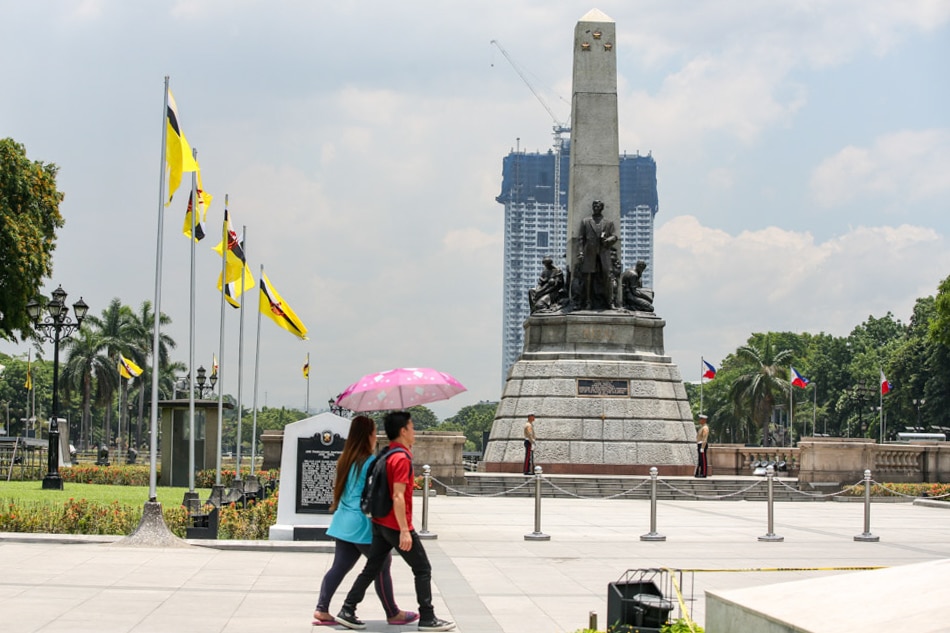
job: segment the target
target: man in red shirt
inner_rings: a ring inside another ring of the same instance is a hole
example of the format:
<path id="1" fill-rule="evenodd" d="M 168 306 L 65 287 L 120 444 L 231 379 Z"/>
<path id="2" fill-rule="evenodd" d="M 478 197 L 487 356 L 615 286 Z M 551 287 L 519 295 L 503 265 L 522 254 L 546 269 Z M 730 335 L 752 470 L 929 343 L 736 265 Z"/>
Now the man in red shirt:
<path id="1" fill-rule="evenodd" d="M 401 448 L 407 452 L 397 451 L 387 456 L 386 470 L 387 481 L 393 502 L 392 510 L 384 518 L 372 518 L 373 537 L 367 562 L 345 599 L 336 621 L 346 627 L 357 630 L 365 629 L 366 625 L 356 615 L 356 607 L 363 599 L 367 589 L 377 575 L 390 552 L 395 548 L 413 572 L 420 615 L 418 631 L 448 631 L 456 628 L 454 623 L 436 618 L 432 604 L 431 579 L 431 566 L 421 541 L 412 526 L 412 503 L 413 475 L 411 451 L 415 436 L 413 421 L 409 412 L 399 411 L 387 414 L 384 419 L 384 427 L 390 442 L 390 449 Z"/>

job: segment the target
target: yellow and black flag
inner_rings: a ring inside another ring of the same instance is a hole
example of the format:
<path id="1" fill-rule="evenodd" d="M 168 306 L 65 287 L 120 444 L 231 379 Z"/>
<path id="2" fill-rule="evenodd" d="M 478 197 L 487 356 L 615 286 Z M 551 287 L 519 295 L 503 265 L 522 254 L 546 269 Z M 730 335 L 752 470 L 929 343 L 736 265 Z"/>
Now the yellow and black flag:
<path id="1" fill-rule="evenodd" d="M 192 214 L 193 206 L 192 193 L 190 193 L 183 226 L 183 234 L 187 237 L 191 237 L 192 224 L 194 221 L 195 229 L 195 240 L 200 241 L 206 236 L 205 225 L 208 207 L 210 206 L 213 196 L 205 191 L 202 186 L 200 165 L 196 171 L 197 188 L 196 189 L 198 204 L 197 205 L 198 213 L 192 221 Z"/>
<path id="2" fill-rule="evenodd" d="M 243 244 L 243 236 L 238 236 L 236 232 L 231 228 L 228 209 L 225 209 L 225 214 L 222 241 L 213 249 L 218 253 L 224 256 L 225 242 L 227 247 L 224 280 L 219 273 L 218 289 L 225 291 L 225 298 L 233 307 L 239 307 L 238 296 L 254 287 L 254 278 L 247 264 Z"/>
<path id="3" fill-rule="evenodd" d="M 183 172 L 194 172 L 198 168 L 190 146 L 184 134 L 181 129 L 177 109 L 177 105 L 170 89 L 168 89 L 167 95 L 166 128 L 166 145 L 165 149 L 168 174 L 168 198 L 166 205 L 170 204 L 173 194 L 179 189 Z"/>
<path id="4" fill-rule="evenodd" d="M 262 271 L 260 283 L 260 310 L 279 326 L 303 340 L 307 340 L 307 329 L 294 312 L 283 300 L 270 283 L 266 276 Z"/>
<path id="5" fill-rule="evenodd" d="M 309 379 L 310 368 L 309 353 L 307 359 L 303 366 L 302 373 L 303 371 L 303 376 L 308 379 Z"/>
<path id="6" fill-rule="evenodd" d="M 28 392 L 32 389 L 32 374 L 31 355 L 28 358 L 28 367 L 25 380 L 24 387 Z"/>
<path id="7" fill-rule="evenodd" d="M 118 364 L 118 370 L 122 378 L 131 379 L 140 375 L 141 375 L 143 370 L 131 360 L 127 359 L 120 353 Z"/>

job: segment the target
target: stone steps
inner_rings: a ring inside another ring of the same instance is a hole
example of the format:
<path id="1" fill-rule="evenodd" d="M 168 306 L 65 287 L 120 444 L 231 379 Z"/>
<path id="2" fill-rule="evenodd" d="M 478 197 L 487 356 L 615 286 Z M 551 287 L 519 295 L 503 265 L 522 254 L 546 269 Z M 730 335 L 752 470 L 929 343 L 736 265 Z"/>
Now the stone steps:
<path id="1" fill-rule="evenodd" d="M 657 500 L 712 500 L 717 497 L 726 500 L 766 501 L 768 493 L 766 477 L 715 477 L 704 479 L 688 477 L 659 477 L 657 483 Z M 650 477 L 619 476 L 544 475 L 542 486 L 542 496 L 556 498 L 583 497 L 598 498 L 615 497 L 625 499 L 650 499 Z M 533 478 L 515 474 L 481 473 L 465 473 L 465 485 L 456 488 L 467 495 L 533 496 L 535 488 Z M 788 489 L 776 480 L 773 485 L 773 496 L 776 501 L 812 501 L 821 500 Z M 797 479 L 783 477 L 781 481 L 797 489 Z M 460 493 L 448 490 L 446 494 L 455 496 Z"/>

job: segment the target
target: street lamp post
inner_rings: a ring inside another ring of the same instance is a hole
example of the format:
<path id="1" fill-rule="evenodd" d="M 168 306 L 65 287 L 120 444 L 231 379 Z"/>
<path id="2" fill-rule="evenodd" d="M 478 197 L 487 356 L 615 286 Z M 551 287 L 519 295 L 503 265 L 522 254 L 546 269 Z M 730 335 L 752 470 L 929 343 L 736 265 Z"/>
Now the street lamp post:
<path id="1" fill-rule="evenodd" d="M 197 369 L 196 388 L 199 399 L 205 399 L 213 394 L 214 387 L 217 381 L 217 375 L 213 374 L 208 379 L 206 370 L 202 365 Z"/>
<path id="2" fill-rule="evenodd" d="M 42 306 L 34 299 L 27 304 L 26 309 L 34 325 L 34 329 L 40 339 L 52 342 L 54 346 L 51 419 L 49 428 L 48 461 L 48 471 L 43 480 L 42 486 L 43 490 L 63 490 L 63 483 L 59 471 L 59 431 L 58 427 L 59 409 L 59 393 L 58 389 L 59 369 L 59 351 L 60 341 L 70 337 L 80 326 L 88 310 L 88 305 L 80 298 L 73 306 L 75 321 L 68 316 L 69 307 L 64 304 L 67 294 L 60 285 L 52 294 L 52 298 L 46 305 L 47 316 L 41 318 Z"/>
<path id="3" fill-rule="evenodd" d="M 917 414 L 917 431 L 920 432 L 924 430 L 921 425 L 921 413 L 920 408 L 925 404 L 926 400 L 923 398 L 913 398 L 912 401 L 916 408 Z"/>

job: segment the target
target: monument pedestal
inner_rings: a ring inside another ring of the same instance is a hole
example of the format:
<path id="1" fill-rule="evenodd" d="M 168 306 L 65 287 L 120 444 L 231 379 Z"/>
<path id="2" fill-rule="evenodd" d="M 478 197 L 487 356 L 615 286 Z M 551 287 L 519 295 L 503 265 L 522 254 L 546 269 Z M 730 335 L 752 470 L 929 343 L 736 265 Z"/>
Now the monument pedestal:
<path id="1" fill-rule="evenodd" d="M 486 472 L 522 472 L 524 453 L 523 427 L 529 413 L 536 414 L 535 429 L 538 440 L 535 461 L 547 474 L 623 474 L 648 475 L 650 467 L 657 466 L 661 475 L 692 475 L 695 467 L 695 427 L 679 369 L 664 352 L 663 331 L 666 322 L 650 313 L 618 311 L 533 315 L 525 321 L 525 349 L 510 372 L 494 420 L 483 463 Z"/>

